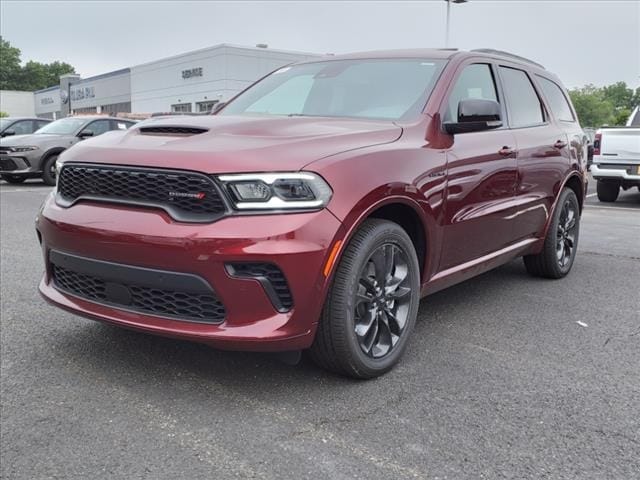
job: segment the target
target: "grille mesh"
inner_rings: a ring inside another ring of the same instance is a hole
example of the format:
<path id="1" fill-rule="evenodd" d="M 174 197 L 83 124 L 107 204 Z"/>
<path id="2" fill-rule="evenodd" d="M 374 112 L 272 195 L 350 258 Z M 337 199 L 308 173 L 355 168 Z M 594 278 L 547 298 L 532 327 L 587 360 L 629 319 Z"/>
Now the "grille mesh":
<path id="1" fill-rule="evenodd" d="M 18 167 L 14 160 L 10 158 L 0 158 L 0 171 L 9 171 L 16 170 L 19 168 Z"/>
<path id="2" fill-rule="evenodd" d="M 282 271 L 276 265 L 268 263 L 232 263 L 233 275 L 238 277 L 259 278 L 265 278 L 269 281 L 282 305 L 285 310 L 290 310 L 293 305 L 293 299 L 286 279 Z"/>
<path id="3" fill-rule="evenodd" d="M 61 172 L 58 185 L 59 196 L 65 201 L 69 203 L 83 197 L 157 206 L 164 209 L 177 220 L 186 221 L 213 221 L 223 214 L 226 209 L 224 202 L 213 181 L 205 175 L 192 172 L 155 169 L 143 169 L 120 167 L 76 165 L 65 165 Z"/>
<path id="4" fill-rule="evenodd" d="M 221 323 L 225 317 L 225 310 L 223 305 L 214 295 L 161 289 L 135 285 L 118 284 L 127 288 L 130 294 L 130 302 L 125 304 L 110 301 L 107 292 L 107 281 L 99 277 L 84 274 L 53 264 L 54 281 L 58 288 L 67 292 L 86 299 L 104 303 L 108 303 L 128 309 L 150 314 L 171 317 L 183 320 L 188 320 L 211 323 Z"/>

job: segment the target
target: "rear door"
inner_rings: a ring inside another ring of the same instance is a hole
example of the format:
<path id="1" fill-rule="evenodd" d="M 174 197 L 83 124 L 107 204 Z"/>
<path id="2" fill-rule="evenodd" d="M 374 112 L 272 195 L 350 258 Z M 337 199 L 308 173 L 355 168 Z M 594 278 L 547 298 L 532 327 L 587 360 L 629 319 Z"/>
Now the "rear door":
<path id="1" fill-rule="evenodd" d="M 441 271 L 473 260 L 505 247 L 514 241 L 510 218 L 513 214 L 512 207 L 515 191 L 517 172 L 514 136 L 506 126 L 499 129 L 457 134 L 453 138 L 453 145 L 447 152 L 447 186 L 443 235 L 444 239 L 440 264 Z M 457 107 L 460 100 L 468 98 L 478 98 L 494 100 L 504 105 L 495 80 L 495 68 L 489 63 L 477 63 L 469 62 L 460 66 L 440 113 L 444 121 L 455 121 L 457 117 Z"/>
<path id="2" fill-rule="evenodd" d="M 528 72 L 515 66 L 501 64 L 498 69 L 501 83 L 506 97 L 510 129 L 515 136 L 517 147 L 517 168 L 518 174 L 515 198 L 516 209 L 513 218 L 514 239 L 519 240 L 542 235 L 553 204 L 554 198 L 570 166 L 569 138 L 549 114 L 539 93 L 536 89 Z"/>

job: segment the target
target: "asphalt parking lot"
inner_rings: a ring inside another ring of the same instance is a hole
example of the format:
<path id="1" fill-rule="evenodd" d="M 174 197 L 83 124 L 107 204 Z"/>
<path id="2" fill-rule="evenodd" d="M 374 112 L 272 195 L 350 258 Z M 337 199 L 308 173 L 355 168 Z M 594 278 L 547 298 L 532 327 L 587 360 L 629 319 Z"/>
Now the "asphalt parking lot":
<path id="1" fill-rule="evenodd" d="M 50 190 L 37 181 L 18 186 L 1 183 L 1 478 L 10 479 L 77 478 L 167 479 L 234 478 L 494 479 L 503 478 L 637 478 L 640 465 L 640 194 L 635 190 L 623 193 L 615 204 L 601 205 L 591 190 L 583 217 L 579 253 L 571 275 L 562 281 L 531 279 L 518 261 L 422 300 L 415 336 L 403 362 L 388 376 L 360 383 L 327 374 L 307 362 L 289 367 L 270 355 L 215 351 L 204 346 L 139 334 L 85 320 L 46 305 L 35 291 L 43 269 L 32 222 L 39 206 Z"/>

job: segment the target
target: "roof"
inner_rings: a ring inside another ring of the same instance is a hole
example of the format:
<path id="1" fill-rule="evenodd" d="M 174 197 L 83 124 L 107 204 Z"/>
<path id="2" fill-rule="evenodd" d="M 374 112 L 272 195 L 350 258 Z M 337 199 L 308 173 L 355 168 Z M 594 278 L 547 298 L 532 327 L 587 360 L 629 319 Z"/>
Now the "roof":
<path id="1" fill-rule="evenodd" d="M 50 119 L 37 117 L 35 116 L 27 116 L 23 117 L 19 116 L 11 116 L 9 117 L 2 117 L 2 120 L 16 121 L 21 120 L 37 120 L 50 121 Z"/>
<path id="2" fill-rule="evenodd" d="M 266 52 L 304 56 L 322 57 L 322 54 L 297 51 L 276 49 L 268 47 L 267 48 L 250 46 L 244 46 L 226 43 L 223 43 L 215 45 L 174 55 L 142 63 L 131 67 L 133 69 L 150 65 L 161 62 L 178 58 L 189 55 L 202 53 L 214 50 L 226 48 L 233 49 L 258 51 L 263 53 Z"/>
<path id="3" fill-rule="evenodd" d="M 468 51 L 451 48 L 429 49 L 419 49 L 386 50 L 358 52 L 332 56 L 319 59 L 308 60 L 300 63 L 349 59 L 370 59 L 409 58 L 434 59 L 450 59 L 454 57 L 475 56 L 480 56 L 500 59 L 535 67 L 544 70 L 544 66 L 538 63 L 521 56 L 508 52 L 491 49 L 477 49 Z"/>
<path id="4" fill-rule="evenodd" d="M 448 59 L 460 52 L 456 49 L 399 49 L 397 50 L 390 50 L 368 51 L 329 56 L 326 60 L 342 59 L 393 58 L 418 58 L 441 59 Z"/>
<path id="5" fill-rule="evenodd" d="M 106 78 L 126 74 L 131 72 L 129 67 L 117 70 L 101 74 L 86 78 L 80 78 L 76 81 L 71 83 L 72 86 L 82 84 L 86 82 L 93 81 Z"/>

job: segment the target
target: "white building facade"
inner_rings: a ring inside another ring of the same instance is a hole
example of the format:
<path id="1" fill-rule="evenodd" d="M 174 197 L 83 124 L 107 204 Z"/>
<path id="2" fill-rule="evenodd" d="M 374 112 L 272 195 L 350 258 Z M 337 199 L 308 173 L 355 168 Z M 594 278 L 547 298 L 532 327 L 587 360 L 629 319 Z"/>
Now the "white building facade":
<path id="1" fill-rule="evenodd" d="M 319 57 L 318 55 L 256 47 L 244 47 L 222 44 L 216 46 L 136 66 L 131 68 L 131 103 L 133 112 L 208 112 L 217 102 L 226 101 L 255 81 L 270 72 L 286 64 Z"/>
<path id="2" fill-rule="evenodd" d="M 30 92 L 7 90 L 2 90 L 0 93 L 0 111 L 5 113 L 13 117 L 32 117 L 35 115 L 34 102 L 34 93 Z"/>
<path id="3" fill-rule="evenodd" d="M 61 76 L 60 85 L 33 92 L 20 92 L 31 96 L 32 114 L 45 118 L 61 118 L 69 113 L 76 114 L 102 113 L 107 114 L 127 113 L 148 114 L 159 112 L 210 112 L 216 103 L 226 101 L 263 76 L 287 64 L 320 57 L 316 54 L 270 49 L 265 46 L 247 47 L 223 44 L 83 79 L 76 75 Z"/>

